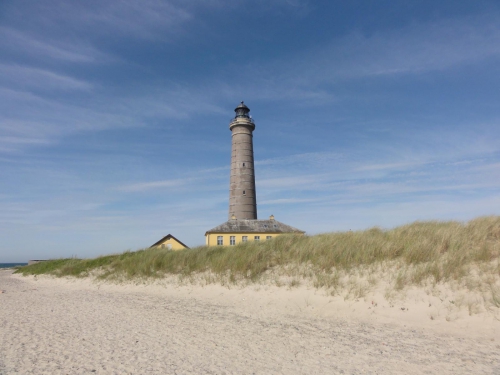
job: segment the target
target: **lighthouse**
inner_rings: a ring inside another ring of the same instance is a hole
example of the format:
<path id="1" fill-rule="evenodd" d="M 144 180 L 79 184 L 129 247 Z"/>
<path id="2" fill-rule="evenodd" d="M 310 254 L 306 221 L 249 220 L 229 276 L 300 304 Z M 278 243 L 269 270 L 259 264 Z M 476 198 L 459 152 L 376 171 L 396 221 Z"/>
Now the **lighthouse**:
<path id="1" fill-rule="evenodd" d="M 235 117 L 230 121 L 229 128 L 232 134 L 231 166 L 230 171 L 229 206 L 229 219 L 241 219 L 257 220 L 257 212 L 253 145 L 253 132 L 255 129 L 255 124 L 253 120 L 249 115 L 250 109 L 242 102 L 235 109 Z"/>
<path id="2" fill-rule="evenodd" d="M 257 220 L 257 212 L 255 178 L 253 143 L 253 132 L 255 128 L 255 123 L 249 114 L 250 110 L 242 101 L 235 109 L 235 116 L 230 122 L 229 127 L 232 138 L 229 196 L 229 220 L 205 232 L 206 246 L 234 246 L 240 243 L 267 241 L 283 234 L 292 234 L 303 235 L 305 232 L 276 220 L 273 214 L 267 220 Z"/>

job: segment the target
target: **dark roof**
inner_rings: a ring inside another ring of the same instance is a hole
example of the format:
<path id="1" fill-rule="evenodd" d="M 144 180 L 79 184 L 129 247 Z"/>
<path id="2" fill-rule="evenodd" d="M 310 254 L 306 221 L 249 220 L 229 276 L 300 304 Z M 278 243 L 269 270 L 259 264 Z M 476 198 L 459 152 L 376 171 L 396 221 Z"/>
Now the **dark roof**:
<path id="1" fill-rule="evenodd" d="M 175 240 L 179 243 L 185 247 L 189 249 L 190 248 L 175 237 L 173 235 L 169 234 L 167 235 L 158 241 L 154 244 L 149 247 L 151 248 L 161 244 L 163 242 L 171 238 Z"/>
<path id="2" fill-rule="evenodd" d="M 298 229 L 275 220 L 230 220 L 207 231 L 206 234 L 211 233 L 233 233 L 244 232 L 275 233 L 306 233 Z"/>
<path id="3" fill-rule="evenodd" d="M 247 109 L 250 110 L 244 103 L 242 100 L 241 103 L 237 106 L 235 110 L 239 108 Z"/>

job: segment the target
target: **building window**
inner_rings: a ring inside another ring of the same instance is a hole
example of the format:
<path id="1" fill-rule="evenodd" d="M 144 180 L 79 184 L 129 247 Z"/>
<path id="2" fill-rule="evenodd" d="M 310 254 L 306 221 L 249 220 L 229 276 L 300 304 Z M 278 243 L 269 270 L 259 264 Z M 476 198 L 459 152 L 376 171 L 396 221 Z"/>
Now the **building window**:
<path id="1" fill-rule="evenodd" d="M 260 241 L 260 236 L 254 236 L 254 241 Z"/>
<path id="2" fill-rule="evenodd" d="M 165 247 L 165 244 L 161 244 L 160 247 L 163 248 Z"/>
<path id="3" fill-rule="evenodd" d="M 223 236 L 217 236 L 217 245 L 221 245 L 222 247 L 223 243 Z"/>
<path id="4" fill-rule="evenodd" d="M 272 239 L 272 236 L 266 236 L 266 240 L 268 240 Z"/>
<path id="5" fill-rule="evenodd" d="M 247 242 L 248 240 L 248 236 L 242 236 L 242 242 Z"/>
<path id="6" fill-rule="evenodd" d="M 236 242 L 235 240 L 235 236 L 230 236 L 230 245 L 233 246 L 234 246 Z"/>
<path id="7" fill-rule="evenodd" d="M 167 249 L 172 250 L 172 244 L 167 244 Z"/>

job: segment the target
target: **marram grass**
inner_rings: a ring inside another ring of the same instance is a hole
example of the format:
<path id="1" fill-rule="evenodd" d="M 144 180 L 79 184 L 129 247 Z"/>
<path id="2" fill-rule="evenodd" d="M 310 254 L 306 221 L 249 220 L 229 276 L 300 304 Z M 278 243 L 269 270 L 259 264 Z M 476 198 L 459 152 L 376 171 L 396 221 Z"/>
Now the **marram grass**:
<path id="1" fill-rule="evenodd" d="M 170 275 L 178 275 L 182 277 L 194 277 L 198 275 L 210 275 L 211 282 L 235 282 L 240 281 L 255 282 L 271 274 L 284 275 L 292 279 L 291 285 L 298 285 L 301 279 L 312 279 L 316 287 L 335 289 L 346 275 L 362 273 L 366 270 L 398 270 L 393 277 L 395 290 L 410 285 L 420 285 L 425 282 L 437 283 L 451 281 L 461 282 L 474 272 L 489 276 L 481 282 L 497 283 L 500 275 L 500 216 L 478 218 L 466 223 L 454 222 L 418 222 L 388 230 L 374 228 L 363 231 L 328 233 L 311 236 L 283 235 L 265 242 L 251 242 L 229 247 L 200 247 L 176 252 L 157 248 L 100 257 L 93 259 L 58 259 L 23 267 L 16 272 L 26 275 L 49 274 L 57 276 L 84 277 L 97 274 L 100 279 L 120 279 L 161 278 Z M 375 283 L 368 275 L 368 283 Z M 497 297 L 500 306 L 500 293 Z"/>

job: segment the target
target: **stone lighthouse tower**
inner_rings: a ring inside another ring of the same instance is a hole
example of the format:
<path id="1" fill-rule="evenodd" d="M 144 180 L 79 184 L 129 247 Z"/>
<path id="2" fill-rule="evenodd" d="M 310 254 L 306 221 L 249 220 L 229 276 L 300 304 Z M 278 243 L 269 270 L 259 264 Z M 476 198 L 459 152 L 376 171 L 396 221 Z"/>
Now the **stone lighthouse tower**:
<path id="1" fill-rule="evenodd" d="M 232 135 L 231 169 L 230 176 L 229 209 L 229 219 L 245 220 L 243 219 L 257 220 L 256 190 L 255 185 L 254 159 L 253 148 L 253 132 L 255 128 L 255 124 L 253 120 L 249 115 L 250 109 L 242 102 L 235 109 L 235 116 L 232 120 L 229 125 Z"/>

